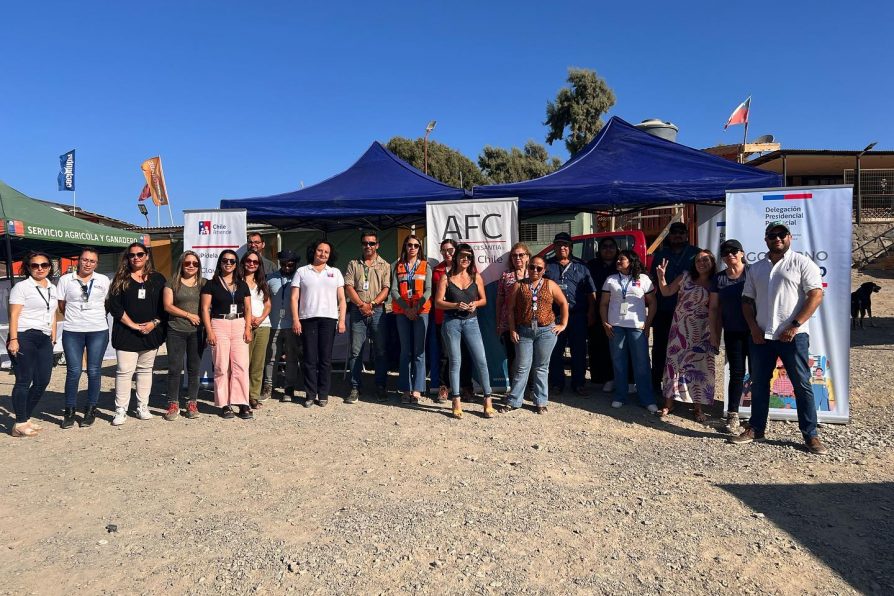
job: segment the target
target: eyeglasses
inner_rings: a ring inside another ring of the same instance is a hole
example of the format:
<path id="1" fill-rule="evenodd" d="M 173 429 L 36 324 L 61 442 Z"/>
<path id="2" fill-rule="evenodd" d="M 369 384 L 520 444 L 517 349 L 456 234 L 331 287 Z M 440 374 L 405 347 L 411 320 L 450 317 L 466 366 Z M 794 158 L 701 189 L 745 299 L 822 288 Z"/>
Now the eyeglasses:
<path id="1" fill-rule="evenodd" d="M 138 259 L 143 258 L 146 256 L 146 252 L 140 252 L 132 253 L 128 253 L 128 255 L 127 255 L 129 259 Z"/>
<path id="2" fill-rule="evenodd" d="M 221 263 L 227 265 L 233 265 L 237 262 L 236 259 L 230 258 L 223 258 L 225 259 L 221 259 Z"/>
<path id="3" fill-rule="evenodd" d="M 421 246 L 421 244 L 415 243 L 407 243 L 406 246 L 406 248 L 411 249 L 419 249 Z"/>
<path id="4" fill-rule="evenodd" d="M 466 260 L 472 261 L 472 255 L 466 254 L 461 254 L 457 257 L 459 261 Z"/>
<path id="5" fill-rule="evenodd" d="M 451 255 L 455 253 L 455 249 L 453 248 L 443 248 L 439 251 L 443 254 L 447 255 Z"/>
<path id="6" fill-rule="evenodd" d="M 789 235 L 788 232 L 778 232 L 774 233 L 767 233 L 765 236 L 765 240 L 773 240 L 777 239 L 779 240 L 783 240 Z"/>
<path id="7" fill-rule="evenodd" d="M 259 260 L 255 259 L 246 259 L 245 262 L 246 265 L 252 265 L 256 266 L 259 264 Z"/>
<path id="8" fill-rule="evenodd" d="M 377 245 L 379 243 L 376 241 L 371 242 L 367 241 L 363 241 L 362 240 L 361 245 L 367 247 L 373 247 Z"/>
<path id="9" fill-rule="evenodd" d="M 529 271 L 537 272 L 541 272 L 545 269 L 541 266 L 529 265 L 528 268 Z"/>
<path id="10" fill-rule="evenodd" d="M 197 261 L 184 261 L 183 264 L 184 267 L 197 267 L 201 264 Z"/>
<path id="11" fill-rule="evenodd" d="M 49 262 L 43 262 L 39 263 L 30 263 L 29 267 L 33 270 L 42 269 L 50 269 L 51 265 Z"/>
<path id="12" fill-rule="evenodd" d="M 526 253 L 514 253 L 510 256 L 512 256 L 512 258 L 523 258 L 529 255 Z"/>
<path id="13" fill-rule="evenodd" d="M 263 240 L 257 239 L 259 240 L 249 240 L 248 243 L 250 245 L 259 245 L 263 243 Z"/>

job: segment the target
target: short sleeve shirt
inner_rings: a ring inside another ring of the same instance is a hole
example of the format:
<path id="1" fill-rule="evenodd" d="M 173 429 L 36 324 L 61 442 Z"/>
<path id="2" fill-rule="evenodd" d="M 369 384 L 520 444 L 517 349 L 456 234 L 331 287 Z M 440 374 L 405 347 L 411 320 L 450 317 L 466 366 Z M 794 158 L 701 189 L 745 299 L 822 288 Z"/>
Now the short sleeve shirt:
<path id="1" fill-rule="evenodd" d="M 94 273 L 89 281 L 85 283 L 74 273 L 69 273 L 62 276 L 57 284 L 58 299 L 65 302 L 65 313 L 63 325 L 63 331 L 76 332 L 91 332 L 108 330 L 105 302 L 110 286 L 110 281 L 108 277 L 102 274 Z"/>
<path id="2" fill-rule="evenodd" d="M 58 307 L 58 289 L 47 280 L 47 287 L 40 286 L 33 278 L 29 277 L 10 288 L 9 304 L 23 305 L 19 317 L 17 331 L 37 330 L 51 336 L 52 327 L 55 323 L 55 318 Z"/>
<path id="3" fill-rule="evenodd" d="M 608 276 L 601 291 L 609 293 L 609 302 L 607 316 L 607 322 L 613 326 L 640 329 L 644 327 L 647 317 L 645 295 L 654 292 L 654 287 L 650 278 L 644 274 L 640 274 L 638 279 L 618 273 Z"/>
<path id="4" fill-rule="evenodd" d="M 742 293 L 750 266 L 746 265 L 741 275 L 735 279 L 729 278 L 725 270 L 716 274 L 712 281 L 710 291 L 718 294 L 722 326 L 724 330 L 732 332 L 748 332 L 749 328 L 742 311 Z"/>
<path id="5" fill-rule="evenodd" d="M 265 299 L 263 293 L 258 286 L 253 289 L 250 288 L 251 306 L 252 310 L 251 315 L 254 317 L 258 317 L 262 315 L 265 307 Z M 259 327 L 271 327 L 270 318 L 268 314 L 259 325 Z"/>
<path id="6" fill-rule="evenodd" d="M 219 315 L 228 315 L 231 311 L 231 305 L 236 304 L 236 313 L 241 317 L 245 317 L 244 308 L 244 299 L 250 296 L 250 292 L 247 284 L 243 281 L 236 282 L 235 292 L 231 292 L 224 285 L 220 278 L 207 281 L 202 288 L 201 295 L 211 295 L 210 312 L 212 316 Z"/>
<path id="7" fill-rule="evenodd" d="M 363 302 L 370 303 L 385 288 L 390 288 L 391 265 L 378 255 L 371 266 L 367 266 L 362 259 L 354 259 L 349 263 L 344 276 L 344 285 L 353 287 Z"/>
<path id="8" fill-rule="evenodd" d="M 775 265 L 766 257 L 751 266 L 744 286 L 742 295 L 755 301 L 757 325 L 763 330 L 765 339 L 778 339 L 781 333 L 787 329 L 806 301 L 807 293 L 815 289 L 822 289 L 822 276 L 819 268 L 810 258 L 789 249 Z M 809 321 L 800 321 L 799 333 L 809 333 Z"/>
<path id="9" fill-rule="evenodd" d="M 317 317 L 339 319 L 337 290 L 345 284 L 343 274 L 337 269 L 326 265 L 320 272 L 316 271 L 312 265 L 305 265 L 297 270 L 292 281 L 292 286 L 299 289 L 299 320 Z"/>
<path id="10" fill-rule="evenodd" d="M 277 329 L 288 329 L 292 327 L 291 307 L 290 304 L 291 294 L 292 276 L 285 275 L 280 271 L 276 271 L 268 276 L 267 281 L 271 296 L 271 310 L 269 318 L 272 328 Z"/>
<path id="11" fill-rule="evenodd" d="M 562 267 L 556 259 L 550 259 L 543 275 L 556 283 L 563 292 L 568 303 L 570 314 L 586 313 L 589 306 L 588 302 L 589 298 L 596 290 L 589 270 L 585 263 L 576 258 L 572 258 L 568 264 Z"/>

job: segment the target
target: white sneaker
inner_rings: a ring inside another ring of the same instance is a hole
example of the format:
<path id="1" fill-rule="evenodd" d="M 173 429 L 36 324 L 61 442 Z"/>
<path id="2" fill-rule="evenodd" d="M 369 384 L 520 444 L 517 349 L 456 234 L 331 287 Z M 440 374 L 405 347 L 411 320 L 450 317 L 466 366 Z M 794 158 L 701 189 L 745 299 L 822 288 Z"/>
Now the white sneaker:
<path id="1" fill-rule="evenodd" d="M 636 394 L 637 392 L 637 388 L 636 384 L 628 384 L 628 394 Z"/>
<path id="2" fill-rule="evenodd" d="M 609 393 L 613 391 L 615 386 L 614 381 L 610 380 L 603 385 L 602 390 L 604 392 Z"/>
<path id="3" fill-rule="evenodd" d="M 612 401 L 611 406 L 613 408 L 620 408 L 623 406 L 623 402 L 619 401 Z"/>
<path id="4" fill-rule="evenodd" d="M 140 420 L 150 420 L 153 416 L 146 405 L 139 405 L 136 410 L 137 416 Z"/>
<path id="5" fill-rule="evenodd" d="M 127 409 L 123 407 L 116 407 L 115 411 L 115 415 L 111 423 L 112 425 L 117 426 L 123 425 L 127 419 Z"/>
<path id="6" fill-rule="evenodd" d="M 647 406 L 647 408 L 648 412 L 654 414 L 658 412 L 658 408 L 656 404 L 651 404 Z"/>

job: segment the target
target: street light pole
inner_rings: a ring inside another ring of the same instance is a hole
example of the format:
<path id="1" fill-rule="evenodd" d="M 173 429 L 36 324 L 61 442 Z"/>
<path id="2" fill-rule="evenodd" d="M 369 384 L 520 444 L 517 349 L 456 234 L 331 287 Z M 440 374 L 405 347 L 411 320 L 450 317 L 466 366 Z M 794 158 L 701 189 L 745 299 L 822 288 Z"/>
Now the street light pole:
<path id="1" fill-rule="evenodd" d="M 856 194 L 856 224 L 862 224 L 862 190 L 860 181 L 861 175 L 861 159 L 864 154 L 872 149 L 878 142 L 872 142 L 856 155 L 855 181 L 854 179 Z"/>
<path id="2" fill-rule="evenodd" d="M 428 123 L 425 130 L 424 141 L 424 173 L 428 176 L 427 159 L 427 150 L 428 138 L 430 134 L 436 126 L 436 120 L 433 120 Z"/>

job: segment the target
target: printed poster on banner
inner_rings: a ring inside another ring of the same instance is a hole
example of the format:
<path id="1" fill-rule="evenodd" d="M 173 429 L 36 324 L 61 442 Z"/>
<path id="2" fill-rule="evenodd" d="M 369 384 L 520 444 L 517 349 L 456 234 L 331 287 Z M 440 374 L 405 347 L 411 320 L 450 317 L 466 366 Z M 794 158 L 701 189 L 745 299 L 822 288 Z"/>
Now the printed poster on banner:
<path id="1" fill-rule="evenodd" d="M 790 229 L 792 236 L 791 249 L 807 256 L 819 266 L 823 279 L 824 299 L 809 323 L 810 345 L 808 360 L 810 380 L 820 422 L 846 423 L 849 419 L 849 362 L 850 328 L 852 186 L 842 186 L 783 188 L 727 193 L 726 212 L 726 237 L 738 239 L 745 249 L 746 262 L 752 264 L 764 257 L 766 252 L 765 229 L 770 222 L 781 221 Z M 770 418 L 775 419 L 797 420 L 792 382 L 779 361 L 771 379 L 770 398 Z M 746 415 L 750 413 L 751 381 L 746 375 L 741 411 Z"/>
<path id="2" fill-rule="evenodd" d="M 431 268 L 439 263 L 441 241 L 448 239 L 471 245 L 475 255 L 476 267 L 483 279 L 486 287 L 487 305 L 477 313 L 493 388 L 507 388 L 509 384 L 505 350 L 496 331 L 496 309 L 497 283 L 506 269 L 511 246 L 518 241 L 518 198 L 513 198 L 497 199 L 430 202 L 426 203 L 426 251 Z"/>
<path id="3" fill-rule="evenodd" d="M 243 209 L 219 209 L 215 210 L 184 210 L 184 250 L 194 250 L 200 257 L 203 277 L 209 279 L 213 276 L 219 254 L 225 249 L 235 250 L 241 257 L 246 243 L 247 223 L 247 211 Z"/>

